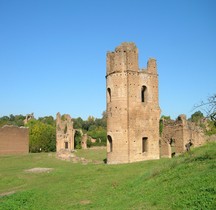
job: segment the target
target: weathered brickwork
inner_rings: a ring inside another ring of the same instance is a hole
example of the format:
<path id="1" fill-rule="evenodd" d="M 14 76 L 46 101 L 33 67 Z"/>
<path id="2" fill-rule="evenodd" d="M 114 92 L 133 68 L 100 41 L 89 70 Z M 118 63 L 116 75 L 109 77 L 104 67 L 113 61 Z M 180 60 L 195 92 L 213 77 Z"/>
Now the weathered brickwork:
<path id="1" fill-rule="evenodd" d="M 60 113 L 57 113 L 56 120 L 56 151 L 58 152 L 62 150 L 74 151 L 74 137 L 75 131 L 73 128 L 73 122 L 70 116 L 71 115 L 66 114 L 61 116 Z"/>
<path id="2" fill-rule="evenodd" d="M 194 147 L 197 147 L 202 145 L 207 142 L 206 141 L 207 138 L 205 137 L 204 132 L 201 127 L 195 125 L 195 123 L 186 120 L 186 116 L 184 115 L 180 115 L 177 119 L 176 121 L 172 120 L 164 120 L 163 123 L 163 129 L 160 141 L 161 151 L 161 156 L 164 157 L 172 157 L 173 155 L 177 155 L 185 151 L 186 151 L 186 149 L 185 145 L 191 141 Z"/>
<path id="3" fill-rule="evenodd" d="M 107 55 L 106 90 L 107 94 L 107 164 L 126 163 L 152 159 L 159 159 L 159 127 L 160 109 L 158 99 L 158 78 L 156 60 L 154 59 L 149 59 L 146 69 L 139 69 L 138 64 L 138 50 L 134 43 L 123 43 L 118 47 L 116 48 L 114 52 L 108 52 Z"/>
<path id="4" fill-rule="evenodd" d="M 29 132 L 28 128 L 23 127 L 11 126 L 10 126 L 7 125 L 0 128 L 0 155 L 3 154 L 25 154 L 29 153 Z"/>
<path id="5" fill-rule="evenodd" d="M 30 113 L 32 114 L 27 114 L 25 120 L 23 121 L 24 123 L 25 126 L 28 122 L 29 121 L 32 119 L 34 119 L 34 113 Z"/>
<path id="6" fill-rule="evenodd" d="M 82 135 L 81 144 L 82 149 L 87 149 L 87 144 L 88 136 L 89 135 L 86 134 Z"/>

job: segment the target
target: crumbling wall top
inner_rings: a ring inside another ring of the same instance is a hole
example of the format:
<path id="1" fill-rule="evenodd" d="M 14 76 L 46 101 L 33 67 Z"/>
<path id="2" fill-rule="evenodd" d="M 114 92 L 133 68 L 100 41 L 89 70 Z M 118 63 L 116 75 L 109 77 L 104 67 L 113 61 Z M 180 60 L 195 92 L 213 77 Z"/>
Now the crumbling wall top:
<path id="1" fill-rule="evenodd" d="M 188 121 L 186 115 L 182 114 L 178 116 L 176 120 L 167 119 L 163 119 L 163 125 L 165 126 L 172 127 L 176 127 L 180 126 L 185 128 L 186 129 L 187 129 L 203 133 L 204 132 L 202 128 L 201 127 L 196 125 L 194 122 Z"/>
<path id="2" fill-rule="evenodd" d="M 185 124 L 187 122 L 186 117 L 186 115 L 182 114 L 178 116 L 176 120 L 168 119 L 161 119 L 163 120 L 163 124 L 166 126 L 177 126 Z"/>
<path id="3" fill-rule="evenodd" d="M 9 129 L 12 128 L 17 129 L 15 128 L 19 129 L 28 130 L 29 128 L 28 127 L 20 126 L 21 127 L 14 125 L 5 125 L 1 127 L 0 126 L 0 130 L 3 129 L 1 130 L 5 129 Z"/>
<path id="4" fill-rule="evenodd" d="M 177 119 L 182 121 L 186 121 L 186 115 L 184 114 L 180 114 L 182 115 L 179 115 Z"/>
<path id="5" fill-rule="evenodd" d="M 71 116 L 68 114 L 64 114 L 62 115 L 58 112 L 56 116 L 57 121 L 59 122 L 64 121 L 71 122 L 72 120 Z"/>
<path id="6" fill-rule="evenodd" d="M 30 113 L 32 114 L 27 114 L 26 117 L 23 122 L 25 123 L 23 124 L 27 124 L 29 120 L 30 121 L 32 119 L 34 119 L 34 113 Z"/>
<path id="7" fill-rule="evenodd" d="M 130 42 L 125 42 L 121 43 L 121 45 L 115 48 L 115 52 L 122 51 L 136 51 L 137 53 L 137 48 L 135 44 L 136 43 Z"/>

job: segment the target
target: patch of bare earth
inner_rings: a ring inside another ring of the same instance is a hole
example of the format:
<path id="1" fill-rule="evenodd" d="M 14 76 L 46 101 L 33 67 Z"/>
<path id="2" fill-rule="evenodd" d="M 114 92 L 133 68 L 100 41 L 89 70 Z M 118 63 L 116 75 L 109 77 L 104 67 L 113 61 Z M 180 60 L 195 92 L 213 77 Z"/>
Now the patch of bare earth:
<path id="1" fill-rule="evenodd" d="M 89 200 L 82 200 L 81 199 L 80 204 L 85 205 L 90 204 L 92 202 Z"/>
<path id="2" fill-rule="evenodd" d="M 41 173 L 48 172 L 48 173 L 54 169 L 52 168 L 31 168 L 33 169 L 29 169 L 25 170 L 25 172 L 34 173 Z"/>
<path id="3" fill-rule="evenodd" d="M 11 191 L 9 192 L 5 192 L 0 194 L 0 197 L 11 195 L 15 193 L 17 191 Z"/>

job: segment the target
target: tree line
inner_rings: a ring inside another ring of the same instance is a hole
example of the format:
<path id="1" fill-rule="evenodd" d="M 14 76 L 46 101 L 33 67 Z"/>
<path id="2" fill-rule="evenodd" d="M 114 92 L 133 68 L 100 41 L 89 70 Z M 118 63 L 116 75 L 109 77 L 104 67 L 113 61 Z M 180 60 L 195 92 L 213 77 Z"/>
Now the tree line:
<path id="1" fill-rule="evenodd" d="M 55 119 L 51 116 L 47 116 L 29 120 L 27 124 L 24 125 L 24 120 L 26 117 L 22 115 L 14 115 L 12 114 L 8 116 L 4 116 L 0 118 L 0 127 L 7 125 L 24 126 L 29 127 L 30 152 L 38 152 L 43 151 L 45 152 L 56 151 L 56 123 Z M 106 145 L 106 140 L 107 136 L 106 131 L 107 124 L 106 123 L 106 112 L 104 111 L 101 118 L 94 118 L 93 116 L 89 116 L 87 120 L 84 120 L 80 117 L 73 119 L 74 125 L 74 129 L 80 130 L 82 132 L 76 132 L 75 139 L 75 148 L 81 148 L 81 133 L 86 134 L 90 137 L 95 139 L 97 141 L 92 144 L 90 140 L 86 141 L 88 146 L 99 146 Z M 206 116 L 199 110 L 199 111 L 194 112 L 188 120 L 193 122 L 204 129 L 207 135 L 211 135 L 216 134 L 216 93 L 208 98 L 205 102 L 201 102 L 200 104 L 195 106 L 194 109 L 202 108 L 205 112 Z M 160 120 L 160 133 L 162 132 L 163 128 L 162 120 Z M 161 118 L 169 120 L 171 116 L 162 116 Z"/>
<path id="2" fill-rule="evenodd" d="M 34 118 L 28 121 L 27 124 L 24 124 L 25 116 L 21 115 L 12 115 L 12 114 L 8 116 L 4 116 L 0 118 L 0 127 L 7 125 L 12 125 L 20 127 L 24 126 L 29 128 L 29 152 L 56 152 L 56 121 L 53 116 L 40 117 L 37 119 Z M 89 116 L 87 120 L 84 120 L 80 117 L 72 119 L 74 123 L 74 129 L 80 130 L 82 132 L 76 132 L 75 139 L 75 148 L 77 149 L 81 148 L 81 133 L 86 134 L 91 138 L 95 139 L 97 141 L 93 144 L 90 139 L 86 142 L 88 147 L 93 146 L 99 146 L 106 145 L 106 112 L 103 111 L 102 118 L 94 118 L 93 116 Z"/>

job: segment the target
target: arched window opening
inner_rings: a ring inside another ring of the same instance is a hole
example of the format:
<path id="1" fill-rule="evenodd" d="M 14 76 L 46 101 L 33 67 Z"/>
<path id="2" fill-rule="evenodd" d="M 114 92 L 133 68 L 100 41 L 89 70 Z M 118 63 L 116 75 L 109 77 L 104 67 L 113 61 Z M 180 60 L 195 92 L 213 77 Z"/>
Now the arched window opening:
<path id="1" fill-rule="evenodd" d="M 142 140 L 142 153 L 149 151 L 148 150 L 148 138 L 147 137 L 143 137 Z"/>
<path id="2" fill-rule="evenodd" d="M 108 152 L 112 152 L 113 151 L 112 138 L 110 135 L 107 136 L 109 148 L 108 146 Z"/>
<path id="3" fill-rule="evenodd" d="M 65 142 L 65 149 L 68 149 L 68 142 Z"/>
<path id="4" fill-rule="evenodd" d="M 107 88 L 108 98 L 108 102 L 111 102 L 111 89 L 109 88 Z"/>
<path id="5" fill-rule="evenodd" d="M 146 102 L 147 96 L 147 87 L 146 86 L 142 86 L 141 93 L 141 102 Z"/>

